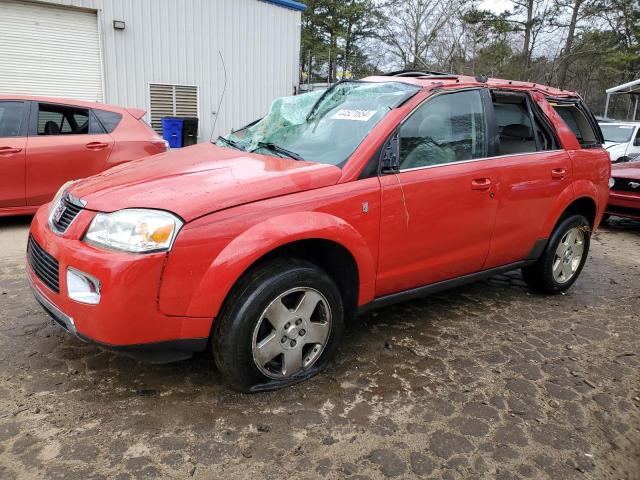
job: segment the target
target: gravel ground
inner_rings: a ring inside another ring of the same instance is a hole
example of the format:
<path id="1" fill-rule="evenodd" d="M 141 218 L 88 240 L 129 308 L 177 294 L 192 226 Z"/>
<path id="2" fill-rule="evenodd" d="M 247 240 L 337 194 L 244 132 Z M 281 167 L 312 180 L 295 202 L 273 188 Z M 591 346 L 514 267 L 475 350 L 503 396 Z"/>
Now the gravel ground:
<path id="1" fill-rule="evenodd" d="M 337 359 L 325 373 L 308 382 L 273 394 L 240 395 L 222 385 L 208 355 L 170 365 L 151 366 L 82 343 L 53 326 L 34 300 L 25 281 L 23 257 L 29 219 L 0 219 L 0 478 L 116 478 L 383 478 L 466 478 L 640 479 L 640 223 L 617 220 L 594 236 L 590 258 L 579 281 L 565 296 L 547 297 L 530 294 L 516 273 L 374 312 L 353 321 Z"/>

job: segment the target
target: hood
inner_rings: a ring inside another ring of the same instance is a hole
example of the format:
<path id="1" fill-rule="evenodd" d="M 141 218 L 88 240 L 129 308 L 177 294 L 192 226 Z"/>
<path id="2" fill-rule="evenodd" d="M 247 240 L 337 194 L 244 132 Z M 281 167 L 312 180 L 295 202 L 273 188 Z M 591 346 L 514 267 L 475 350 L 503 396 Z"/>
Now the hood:
<path id="1" fill-rule="evenodd" d="M 250 153 L 203 143 L 130 162 L 117 166 L 102 173 L 79 181 L 71 186 L 70 193 L 86 201 L 86 208 L 97 211 L 110 212 L 126 208 L 151 208 L 168 210 L 189 221 L 206 214 L 233 206 L 277 196 L 336 184 L 341 176 L 341 171 L 337 166 L 299 161 Z"/>
<path id="2" fill-rule="evenodd" d="M 612 177 L 617 178 L 624 178 L 636 180 L 640 180 L 640 161 L 635 161 L 633 162 L 621 163 L 612 165 Z"/>
<path id="3" fill-rule="evenodd" d="M 622 157 L 625 155 L 627 147 L 627 143 L 613 143 L 609 142 L 604 144 L 604 147 L 607 151 L 612 161 L 614 162 L 618 160 L 618 158 Z"/>

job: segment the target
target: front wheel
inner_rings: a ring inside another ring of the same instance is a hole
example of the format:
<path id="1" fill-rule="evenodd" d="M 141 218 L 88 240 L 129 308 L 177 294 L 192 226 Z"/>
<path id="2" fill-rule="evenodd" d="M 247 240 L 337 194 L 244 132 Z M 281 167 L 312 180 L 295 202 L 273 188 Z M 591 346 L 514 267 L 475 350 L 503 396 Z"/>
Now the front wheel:
<path id="1" fill-rule="evenodd" d="M 541 257 L 532 265 L 522 269 L 523 278 L 532 289 L 541 293 L 556 294 L 566 291 L 577 279 L 585 263 L 589 250 L 591 230 L 590 225 L 586 218 L 581 215 L 573 214 L 562 219 L 554 230 Z"/>
<path id="2" fill-rule="evenodd" d="M 274 390 L 312 377 L 324 368 L 332 356 L 341 337 L 344 313 L 341 295 L 336 285 L 324 270 L 309 262 L 297 259 L 277 259 L 264 264 L 245 276 L 232 291 L 215 322 L 212 343 L 215 362 L 226 381 L 235 389 L 245 392 Z"/>

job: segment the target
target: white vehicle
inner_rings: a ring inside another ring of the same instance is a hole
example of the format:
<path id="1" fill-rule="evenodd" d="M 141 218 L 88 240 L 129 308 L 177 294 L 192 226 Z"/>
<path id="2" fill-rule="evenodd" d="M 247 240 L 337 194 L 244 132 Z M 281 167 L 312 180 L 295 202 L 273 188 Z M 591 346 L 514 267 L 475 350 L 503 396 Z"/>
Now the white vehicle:
<path id="1" fill-rule="evenodd" d="M 640 122 L 599 122 L 605 141 L 604 147 L 608 152 L 613 163 L 624 162 L 635 160 L 640 160 Z"/>

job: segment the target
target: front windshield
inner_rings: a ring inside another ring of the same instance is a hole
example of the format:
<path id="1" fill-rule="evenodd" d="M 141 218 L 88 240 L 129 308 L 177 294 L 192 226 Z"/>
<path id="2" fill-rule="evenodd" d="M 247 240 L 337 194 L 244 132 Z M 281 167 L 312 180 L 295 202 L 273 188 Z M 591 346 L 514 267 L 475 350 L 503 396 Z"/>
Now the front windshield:
<path id="1" fill-rule="evenodd" d="M 626 143 L 630 141 L 633 132 L 635 127 L 631 125 L 622 125 L 600 124 L 603 135 L 606 142 L 622 143 Z"/>
<path id="2" fill-rule="evenodd" d="M 296 96 L 279 98 L 272 103 L 269 113 L 258 122 L 218 139 L 218 145 L 271 155 L 342 166 L 375 125 L 385 116 L 387 112 L 418 92 L 420 88 L 414 85 L 396 82 L 371 83 L 367 82 L 345 81 L 337 84 L 325 91 L 312 92 Z"/>

